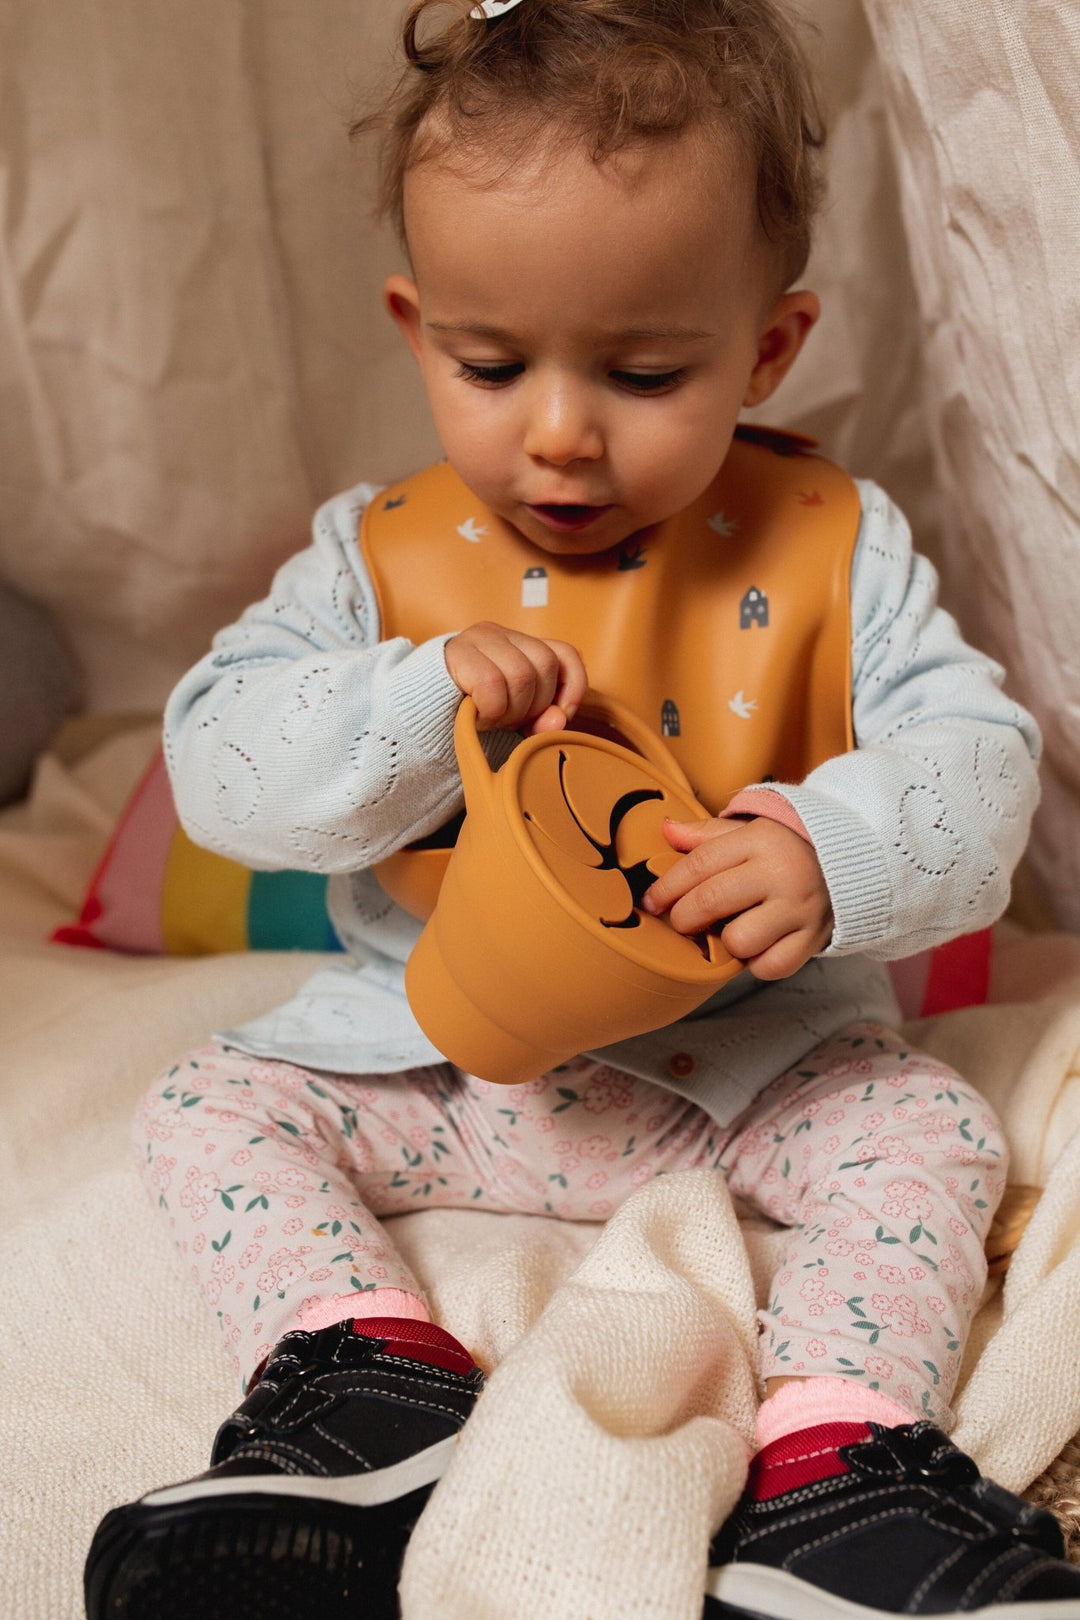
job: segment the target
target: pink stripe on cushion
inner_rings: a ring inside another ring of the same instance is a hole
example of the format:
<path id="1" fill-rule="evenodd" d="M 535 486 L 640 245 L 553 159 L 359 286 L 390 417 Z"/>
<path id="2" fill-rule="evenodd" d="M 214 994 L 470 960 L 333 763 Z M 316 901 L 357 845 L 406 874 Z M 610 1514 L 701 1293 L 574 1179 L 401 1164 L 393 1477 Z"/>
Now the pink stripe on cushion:
<path id="1" fill-rule="evenodd" d="M 164 951 L 161 923 L 161 897 L 164 873 L 171 846 L 179 825 L 163 755 L 158 753 L 138 788 L 121 827 L 112 854 L 97 887 L 103 915 L 94 932 L 109 945 L 126 951 L 159 954 Z"/>
<path id="2" fill-rule="evenodd" d="M 924 998 L 928 982 L 933 952 L 925 951 L 911 957 L 894 960 L 886 964 L 891 981 L 903 1018 L 914 1019 L 922 1015 Z"/>
<path id="3" fill-rule="evenodd" d="M 163 877 L 169 852 L 179 826 L 163 756 L 158 752 L 135 790 L 90 887 L 76 926 L 57 930 L 53 937 L 57 942 L 98 945 L 137 953 L 160 954 L 164 952 L 160 911 Z"/>

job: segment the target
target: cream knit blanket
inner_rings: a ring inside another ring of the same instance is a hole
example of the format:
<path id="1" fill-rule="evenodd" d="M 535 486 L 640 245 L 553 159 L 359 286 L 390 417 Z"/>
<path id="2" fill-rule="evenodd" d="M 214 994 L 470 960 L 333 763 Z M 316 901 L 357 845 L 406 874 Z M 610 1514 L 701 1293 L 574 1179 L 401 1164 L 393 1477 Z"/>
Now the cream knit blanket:
<path id="1" fill-rule="evenodd" d="M 752 1270 L 761 1285 L 770 1273 L 772 1234 L 758 1223 L 737 1224 L 722 1182 L 707 1172 L 686 1172 L 645 1186 L 616 1213 L 576 1272 L 553 1294 L 535 1325 L 518 1342 L 487 1341 L 504 1355 L 412 1539 L 402 1585 L 405 1620 L 530 1620 L 553 1616 L 571 1620 L 688 1620 L 699 1615 L 708 1536 L 731 1508 L 741 1487 L 754 1407 Z M 1046 1185 L 1002 1288 L 990 1285 L 967 1358 L 954 1438 L 1000 1483 L 1021 1490 L 1048 1464 L 1080 1425 L 1080 1132 L 1080 1007 L 1066 999 L 1033 1007 L 997 1007 L 953 1015 L 917 1032 L 934 1051 L 975 1076 L 1006 1119 L 1016 1178 Z"/>
<path id="2" fill-rule="evenodd" d="M 204 1467 L 215 1425 L 238 1399 L 211 1326 L 131 1168 L 128 1121 L 137 1096 L 157 1070 L 216 1026 L 250 1016 L 288 995 L 311 970 L 311 958 L 285 955 L 138 961 L 38 944 L 50 926 L 70 913 L 131 762 L 121 741 L 75 773 L 48 766 L 31 807 L 0 816 L 0 1299 L 0 1612 L 6 1620 L 80 1620 L 82 1561 L 96 1522 L 109 1506 Z M 405 1620 L 618 1620 L 698 1616 L 708 1540 L 740 1489 L 754 1406 L 754 1298 L 768 1276 L 776 1236 L 763 1222 L 737 1222 L 720 1179 L 691 1171 L 644 1187 L 602 1229 L 535 1218 L 434 1210 L 398 1218 L 392 1233 L 428 1288 L 437 1314 L 494 1375 L 411 1544 L 402 1585 Z M 1002 1484 L 1023 1488 L 1080 1427 L 1080 984 L 1034 1004 L 983 1008 L 914 1028 L 911 1035 L 970 1075 L 1002 1112 L 1013 1150 L 1013 1179 L 1047 1186 L 1009 1275 L 978 1314 L 955 1435 Z"/>

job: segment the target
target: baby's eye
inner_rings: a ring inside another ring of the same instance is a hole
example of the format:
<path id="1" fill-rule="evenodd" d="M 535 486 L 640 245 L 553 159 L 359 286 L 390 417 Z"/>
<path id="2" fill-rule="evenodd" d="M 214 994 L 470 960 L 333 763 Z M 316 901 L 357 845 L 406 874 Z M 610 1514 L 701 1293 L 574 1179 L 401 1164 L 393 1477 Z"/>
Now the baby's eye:
<path id="1" fill-rule="evenodd" d="M 612 371 L 608 374 L 614 382 L 621 387 L 640 393 L 662 392 L 674 388 L 684 380 L 685 372 L 682 367 L 671 371 L 654 373 L 641 373 L 629 371 Z"/>
<path id="2" fill-rule="evenodd" d="M 460 378 L 489 387 L 495 387 L 507 384 L 523 372 L 524 366 L 520 363 L 478 364 L 462 361 L 459 365 L 455 375 Z"/>

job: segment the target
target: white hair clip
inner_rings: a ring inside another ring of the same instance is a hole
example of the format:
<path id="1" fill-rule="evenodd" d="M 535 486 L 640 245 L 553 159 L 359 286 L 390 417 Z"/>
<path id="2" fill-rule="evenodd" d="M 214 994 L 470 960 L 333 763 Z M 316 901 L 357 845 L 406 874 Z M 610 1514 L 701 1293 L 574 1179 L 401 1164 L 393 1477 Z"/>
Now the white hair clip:
<path id="1" fill-rule="evenodd" d="M 522 0 L 481 0 L 481 2 L 473 7 L 469 14 L 470 19 L 488 21 L 497 19 L 516 6 Z"/>

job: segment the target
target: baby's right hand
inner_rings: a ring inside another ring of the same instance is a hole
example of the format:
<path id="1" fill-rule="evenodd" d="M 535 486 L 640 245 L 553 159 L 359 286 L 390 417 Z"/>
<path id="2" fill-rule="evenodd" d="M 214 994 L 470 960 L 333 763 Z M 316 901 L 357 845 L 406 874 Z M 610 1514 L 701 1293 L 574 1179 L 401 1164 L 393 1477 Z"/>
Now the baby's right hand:
<path id="1" fill-rule="evenodd" d="M 540 639 L 490 622 L 480 622 L 457 634 L 445 646 L 445 659 L 448 671 L 459 689 L 476 703 L 480 729 L 519 729 L 528 734 L 561 728 L 570 722 L 588 687 L 585 667 L 579 652 L 567 642 Z"/>

